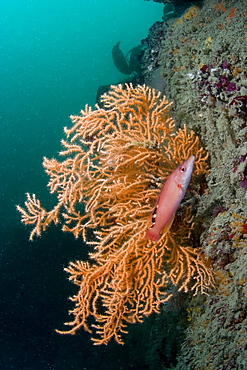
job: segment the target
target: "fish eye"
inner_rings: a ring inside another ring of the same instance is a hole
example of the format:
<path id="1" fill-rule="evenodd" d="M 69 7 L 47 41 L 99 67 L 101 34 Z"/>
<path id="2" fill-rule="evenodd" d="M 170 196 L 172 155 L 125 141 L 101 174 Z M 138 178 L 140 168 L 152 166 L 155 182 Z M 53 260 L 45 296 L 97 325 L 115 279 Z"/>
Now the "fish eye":
<path id="1" fill-rule="evenodd" d="M 180 167 L 180 172 L 182 173 L 186 172 L 186 168 L 183 166 L 184 167 Z"/>

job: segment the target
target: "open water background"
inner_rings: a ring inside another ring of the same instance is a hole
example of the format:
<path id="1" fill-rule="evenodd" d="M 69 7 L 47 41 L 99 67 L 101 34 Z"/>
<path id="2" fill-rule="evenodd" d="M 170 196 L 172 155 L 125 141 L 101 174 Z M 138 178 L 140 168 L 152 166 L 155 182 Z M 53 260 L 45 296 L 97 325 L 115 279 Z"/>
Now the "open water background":
<path id="1" fill-rule="evenodd" d="M 63 127 L 70 125 L 69 115 L 78 113 L 87 103 L 93 106 L 98 86 L 118 83 L 124 76 L 114 66 L 111 55 L 112 46 L 121 40 L 121 47 L 125 54 L 147 36 L 149 27 L 156 21 L 162 19 L 162 4 L 140 0 L 0 0 L 0 150 L 1 154 L 0 167 L 0 227 L 0 269 L 1 273 L 0 298 L 0 369 L 33 370 L 57 369 L 61 370 L 80 369 L 145 369 L 138 343 L 132 343 L 122 346 L 112 343 L 103 347 L 92 346 L 89 335 L 82 330 L 75 336 L 62 336 L 55 333 L 54 328 L 64 328 L 62 323 L 69 320 L 67 312 L 74 305 L 66 299 L 76 291 L 73 285 L 67 281 L 67 277 L 63 270 L 70 260 L 83 259 L 87 258 L 87 252 L 80 241 L 75 241 L 70 235 L 66 235 L 57 228 L 51 228 L 43 236 L 32 243 L 28 241 L 29 229 L 20 223 L 20 215 L 15 209 L 16 204 L 24 205 L 25 192 L 36 193 L 46 207 L 52 207 L 53 199 L 46 188 L 47 178 L 42 167 L 42 156 L 56 157 L 60 147 L 60 141 L 63 137 Z"/>

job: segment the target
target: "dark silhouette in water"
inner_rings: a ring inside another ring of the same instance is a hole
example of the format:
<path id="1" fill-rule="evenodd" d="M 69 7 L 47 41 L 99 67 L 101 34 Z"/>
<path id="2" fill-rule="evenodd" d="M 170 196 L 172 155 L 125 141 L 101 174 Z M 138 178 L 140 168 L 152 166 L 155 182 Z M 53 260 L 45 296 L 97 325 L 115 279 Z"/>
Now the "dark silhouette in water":
<path id="1" fill-rule="evenodd" d="M 122 73 L 127 75 L 136 74 L 140 77 L 142 76 L 141 59 L 144 52 L 143 47 L 142 45 L 137 45 L 139 46 L 134 47 L 128 52 L 126 58 L 124 55 L 122 51 L 119 46 L 120 44 L 120 40 L 112 49 L 112 55 L 114 64 L 118 70 Z"/>
<path id="2" fill-rule="evenodd" d="M 140 77 L 142 76 L 141 59 L 142 56 L 144 52 L 143 47 L 142 45 L 138 45 L 130 50 L 127 55 L 128 65 L 129 63 L 129 68 L 131 69 L 132 73 L 134 72 Z"/>
<path id="3" fill-rule="evenodd" d="M 139 45 L 134 47 L 130 50 L 125 58 L 123 53 L 119 47 L 120 41 L 112 48 L 112 55 L 114 63 L 117 69 L 122 73 L 129 76 L 114 84 L 131 84 L 136 87 L 139 84 L 143 84 L 144 82 L 141 63 L 142 62 L 142 58 L 144 51 L 144 45 Z M 102 104 L 100 100 L 101 96 L 102 95 L 110 90 L 111 85 L 105 85 L 99 87 L 96 95 L 96 103 L 102 108 Z"/>
<path id="4" fill-rule="evenodd" d="M 128 65 L 124 55 L 122 51 L 119 47 L 120 43 L 120 40 L 112 49 L 112 55 L 114 63 L 114 64 L 119 71 L 124 74 L 129 75 L 133 72 L 132 71 Z"/>

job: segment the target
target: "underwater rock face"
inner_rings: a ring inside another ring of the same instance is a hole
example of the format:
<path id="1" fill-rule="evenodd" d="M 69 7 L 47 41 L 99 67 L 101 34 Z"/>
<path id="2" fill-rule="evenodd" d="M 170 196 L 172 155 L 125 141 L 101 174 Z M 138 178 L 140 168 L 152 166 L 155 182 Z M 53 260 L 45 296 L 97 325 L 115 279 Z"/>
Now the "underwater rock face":
<path id="1" fill-rule="evenodd" d="M 158 67 L 160 68 L 157 68 L 153 71 L 150 74 L 151 82 L 150 80 L 150 85 L 151 87 L 157 89 L 155 90 L 162 92 L 160 93 L 165 93 L 166 85 L 166 81 L 162 73 L 162 67 Z"/>
<path id="2" fill-rule="evenodd" d="M 163 67 L 160 70 L 159 67 L 161 66 L 161 62 L 159 58 L 160 50 L 162 50 L 162 41 L 166 38 L 168 26 L 166 22 L 155 22 L 153 26 L 150 28 L 148 37 L 142 41 L 144 48 L 144 52 L 141 61 L 145 83 L 150 86 L 156 88 L 156 85 L 161 84 L 157 80 L 159 77 L 162 81 L 162 84 L 164 84 L 164 78 L 163 73 L 161 74 Z M 153 73 L 155 73 L 156 82 L 151 82 L 154 78 Z M 155 72 L 158 68 L 160 72 Z M 162 91 L 158 87 L 157 90 Z"/>
<path id="3" fill-rule="evenodd" d="M 180 17 L 167 20 L 157 28 L 151 28 L 149 36 L 145 41 L 147 48 L 144 55 L 145 71 L 145 83 L 153 85 L 152 76 L 157 69 L 163 75 L 166 96 L 174 102 L 173 116 L 178 126 L 185 124 L 199 134 L 209 153 L 210 172 L 207 178 L 207 188 L 205 194 L 200 197 L 196 211 L 195 227 L 200 237 L 200 246 L 204 254 L 209 257 L 216 276 L 216 289 L 205 298 L 199 297 L 195 298 L 187 297 L 185 308 L 188 313 L 188 328 L 181 352 L 172 368 L 177 369 L 247 369 L 247 313 L 247 191 L 247 58 L 247 46 L 246 37 L 247 21 L 246 2 L 242 0 L 238 1 L 224 1 L 208 0 L 195 10 L 189 8 Z M 169 338 L 161 334 L 155 341 L 161 343 L 169 343 Z M 147 65 L 148 57 L 152 55 L 152 64 Z M 157 359 L 157 353 L 153 353 L 153 359 Z M 163 345 L 163 354 L 167 349 Z M 160 360 L 162 364 L 162 354 Z"/>

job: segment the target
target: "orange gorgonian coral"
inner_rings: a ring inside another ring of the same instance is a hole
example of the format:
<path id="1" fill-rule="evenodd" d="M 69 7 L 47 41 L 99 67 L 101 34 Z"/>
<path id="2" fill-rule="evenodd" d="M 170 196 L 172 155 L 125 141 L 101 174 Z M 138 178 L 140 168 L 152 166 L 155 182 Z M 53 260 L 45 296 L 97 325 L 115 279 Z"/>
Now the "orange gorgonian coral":
<path id="1" fill-rule="evenodd" d="M 97 107 L 93 110 L 87 106 L 80 116 L 71 116 L 73 124 L 71 129 L 65 128 L 66 140 L 62 140 L 63 150 L 58 154 L 66 158 L 61 162 L 44 158 L 43 166 L 50 179 L 48 186 L 51 192 L 57 194 L 58 204 L 50 211 L 46 211 L 35 196 L 27 194 L 26 209 L 17 207 L 21 213 L 23 223 L 33 225 L 30 239 L 44 231 L 50 223 L 63 223 L 62 230 L 72 233 L 94 247 L 94 252 L 90 254 L 90 261 L 85 262 L 79 261 L 73 262 L 65 269 L 70 275 L 70 280 L 79 287 L 78 294 L 70 299 L 75 302 L 75 307 L 71 312 L 74 316 L 74 321 L 65 324 L 73 327 L 69 330 L 61 333 L 73 334 L 81 327 L 88 331 L 95 330 L 94 344 L 107 344 L 112 337 L 119 343 L 123 343 L 121 334 L 127 332 L 126 327 L 128 323 L 140 322 L 152 312 L 159 312 L 160 304 L 170 298 L 169 285 L 173 284 L 181 291 L 204 292 L 213 285 L 213 277 L 198 251 L 188 245 L 188 238 L 191 228 L 191 215 L 189 207 L 183 207 L 182 221 L 175 221 L 176 227 L 162 233 L 158 242 L 153 242 L 144 238 L 146 232 L 151 225 L 150 216 L 162 184 L 171 171 L 191 155 L 195 156 L 194 172 L 192 182 L 196 180 L 197 175 L 207 172 L 206 155 L 193 131 L 187 132 L 186 127 L 176 130 L 173 120 L 169 116 L 170 103 L 153 89 L 145 86 L 120 85 L 112 86 L 110 92 L 102 96 L 103 108 Z"/>

